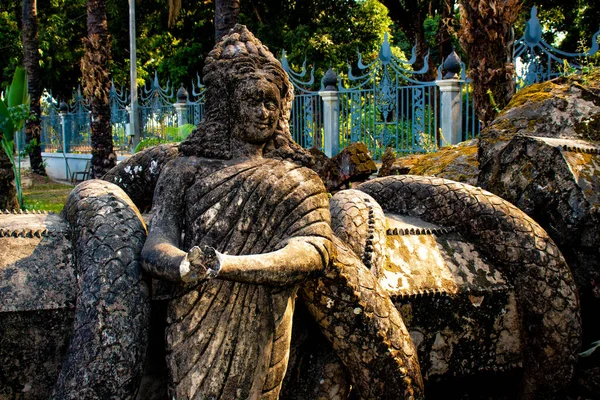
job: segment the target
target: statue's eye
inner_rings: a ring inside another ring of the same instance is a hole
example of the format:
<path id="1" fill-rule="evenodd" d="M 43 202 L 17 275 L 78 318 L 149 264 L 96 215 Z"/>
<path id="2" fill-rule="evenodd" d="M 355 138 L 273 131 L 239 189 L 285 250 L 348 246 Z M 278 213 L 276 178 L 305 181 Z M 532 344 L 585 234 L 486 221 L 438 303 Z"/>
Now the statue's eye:
<path id="1" fill-rule="evenodd" d="M 273 111 L 275 111 L 277 108 L 277 104 L 275 102 L 271 101 L 267 101 L 265 102 L 265 106 L 268 110 Z"/>

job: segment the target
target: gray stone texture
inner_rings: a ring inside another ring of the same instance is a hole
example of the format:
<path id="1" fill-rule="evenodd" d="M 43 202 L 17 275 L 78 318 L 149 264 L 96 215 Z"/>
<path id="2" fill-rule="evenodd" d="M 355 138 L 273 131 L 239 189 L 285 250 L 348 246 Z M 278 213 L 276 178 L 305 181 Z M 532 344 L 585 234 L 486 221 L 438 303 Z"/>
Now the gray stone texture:
<path id="1" fill-rule="evenodd" d="M 345 148 L 339 153 L 325 162 L 321 161 L 319 168 L 316 169 L 325 184 L 328 192 L 334 192 L 344 189 L 349 189 L 352 183 L 361 182 L 368 180 L 369 176 L 377 172 L 377 167 L 372 159 L 367 147 L 362 143 L 353 143 Z"/>
<path id="2" fill-rule="evenodd" d="M 103 180 L 113 183 L 122 188 L 137 207 L 141 210 L 148 210 L 152 204 L 152 198 L 157 181 L 161 171 L 168 161 L 177 156 L 178 150 L 176 144 L 163 144 L 156 146 L 147 148 L 133 155 L 116 166 L 103 176 Z"/>
<path id="3" fill-rule="evenodd" d="M 170 395 L 179 398 L 278 398 L 288 362 L 294 304 L 299 283 L 326 267 L 331 257 L 331 236 L 327 197 L 322 183 L 314 172 L 291 161 L 310 165 L 313 158 L 292 141 L 287 123 L 291 106 L 292 87 L 278 61 L 245 27 L 237 26 L 216 46 L 207 59 L 204 74 L 207 89 L 206 118 L 179 148 L 179 155 L 167 164 L 161 172 L 154 195 L 152 225 L 142 255 L 146 271 L 154 277 L 175 282 L 175 296 L 168 302 L 166 340 Z M 221 268 L 217 279 L 207 280 L 209 268 Z M 218 252 L 218 260 L 207 258 L 208 250 Z M 188 270 L 181 269 L 185 260 Z"/>
<path id="4" fill-rule="evenodd" d="M 334 236 L 337 252 L 337 256 L 325 271 L 324 275 L 318 279 L 307 281 L 303 287 L 302 298 L 341 360 L 351 373 L 360 398 L 369 399 L 423 398 L 423 384 L 416 352 L 400 315 L 387 294 L 378 283 L 376 278 L 362 263 L 356 254 Z"/>
<path id="5" fill-rule="evenodd" d="M 73 242 L 78 290 L 74 325 L 69 347 L 51 398 L 56 399 L 105 399 L 109 398 L 132 399 L 139 387 L 146 348 L 150 310 L 150 295 L 149 288 L 143 277 L 140 262 L 140 254 L 146 235 L 146 227 L 136 207 L 119 187 L 104 181 L 92 180 L 80 184 L 69 195 L 63 214 L 71 229 L 70 236 Z"/>
<path id="6" fill-rule="evenodd" d="M 68 344 L 73 320 L 76 295 L 76 285 L 71 243 L 67 236 L 67 225 L 59 216 L 52 214 L 12 214 L 0 214 L 0 361 L 0 399 L 47 399 L 57 379 L 60 366 Z"/>
<path id="7" fill-rule="evenodd" d="M 561 398 L 571 381 L 581 342 L 581 328 L 578 297 L 572 276 L 558 248 L 541 227 L 516 207 L 492 194 L 471 186 L 441 179 L 412 176 L 396 176 L 373 179 L 357 187 L 371 196 L 380 204 L 384 211 L 416 217 L 444 227 L 454 227 L 465 239 L 474 244 L 481 253 L 494 263 L 510 284 L 514 286 L 517 304 L 520 311 L 520 328 L 523 353 L 524 379 L 522 393 L 525 398 Z"/>

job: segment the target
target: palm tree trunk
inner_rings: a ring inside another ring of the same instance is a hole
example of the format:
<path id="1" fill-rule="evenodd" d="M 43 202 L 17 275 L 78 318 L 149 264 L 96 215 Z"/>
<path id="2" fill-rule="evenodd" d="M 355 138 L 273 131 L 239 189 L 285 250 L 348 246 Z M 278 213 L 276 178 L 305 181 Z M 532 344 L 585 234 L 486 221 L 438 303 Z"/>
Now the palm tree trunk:
<path id="1" fill-rule="evenodd" d="M 454 18 L 453 13 L 455 0 L 442 0 L 441 5 L 441 18 L 437 36 L 437 40 L 439 56 L 443 59 L 449 55 L 452 51 L 452 36 L 455 31 L 454 26 Z"/>
<path id="2" fill-rule="evenodd" d="M 498 112 L 507 105 L 514 92 L 514 67 L 512 63 L 512 49 L 513 41 L 511 30 L 522 8 L 522 2 L 518 0 L 460 0 L 461 12 L 461 20 L 460 41 L 463 48 L 469 57 L 469 75 L 473 82 L 473 98 L 479 119 L 485 127 L 494 119 Z"/>
<path id="3" fill-rule="evenodd" d="M 38 33 L 37 4 L 36 0 L 22 0 L 22 34 L 23 50 L 24 54 L 23 59 L 28 78 L 28 88 L 30 99 L 30 109 L 35 117 L 27 120 L 26 127 L 26 144 L 34 144 L 29 150 L 30 164 L 32 172 L 41 175 L 46 175 L 41 152 L 41 111 L 40 100 L 43 88 L 41 81 L 41 71 L 39 62 Z"/>
<path id="4" fill-rule="evenodd" d="M 406 36 L 411 46 L 416 44 L 416 51 L 417 59 L 412 67 L 415 71 L 424 68 L 424 59 L 429 50 L 428 46 L 425 39 L 425 33 L 424 22 L 427 15 L 430 2 L 415 0 L 408 0 L 401 2 L 397 0 L 381 0 L 388 10 L 389 16 L 399 27 Z M 419 79 L 426 81 L 435 79 L 436 71 L 434 60 L 430 58 L 429 61 L 428 73 Z"/>
<path id="5" fill-rule="evenodd" d="M 85 53 L 81 63 L 84 94 L 89 99 L 92 117 L 91 126 L 92 168 L 92 174 L 94 178 L 100 178 L 116 164 L 116 155 L 113 150 L 111 122 L 111 114 L 109 96 L 111 82 L 108 71 L 108 66 L 110 55 L 110 43 L 108 35 L 106 11 L 106 0 L 87 0 L 87 20 L 88 36 L 84 40 Z"/>
<path id="6" fill-rule="evenodd" d="M 228 33 L 230 29 L 234 27 L 236 23 L 238 23 L 240 7 L 240 0 L 215 0 L 215 41 L 217 42 Z"/>
<path id="7" fill-rule="evenodd" d="M 17 199 L 15 181 L 15 177 L 10 158 L 6 154 L 1 148 L 0 151 L 0 211 L 8 210 L 19 209 L 19 205 Z M 0 132 L 0 137 L 2 136 L 2 132 Z"/>

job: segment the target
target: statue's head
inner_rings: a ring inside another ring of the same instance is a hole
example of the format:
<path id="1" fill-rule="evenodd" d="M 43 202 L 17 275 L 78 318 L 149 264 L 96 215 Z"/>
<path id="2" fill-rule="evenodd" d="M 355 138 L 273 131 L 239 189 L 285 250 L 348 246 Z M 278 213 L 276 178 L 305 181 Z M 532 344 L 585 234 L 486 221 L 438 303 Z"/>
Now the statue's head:
<path id="1" fill-rule="evenodd" d="M 204 84 L 206 88 L 205 117 L 188 138 L 180 146 L 180 152 L 184 155 L 194 155 L 212 158 L 228 159 L 232 157 L 232 147 L 239 143 L 250 143 L 264 145 L 264 157 L 291 158 L 305 164 L 310 163 L 310 155 L 298 146 L 291 137 L 288 122 L 293 100 L 293 88 L 279 61 L 272 54 L 245 26 L 236 25 L 214 48 L 207 57 L 203 71 Z"/>

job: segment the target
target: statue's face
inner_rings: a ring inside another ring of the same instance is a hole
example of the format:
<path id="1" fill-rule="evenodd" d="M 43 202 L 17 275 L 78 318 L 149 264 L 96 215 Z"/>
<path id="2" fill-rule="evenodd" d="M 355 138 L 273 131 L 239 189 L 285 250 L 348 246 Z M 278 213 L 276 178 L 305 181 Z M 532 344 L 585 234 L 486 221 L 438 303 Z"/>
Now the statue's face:
<path id="1" fill-rule="evenodd" d="M 238 129 L 239 139 L 244 142 L 259 144 L 264 143 L 273 135 L 276 128 L 280 112 L 280 92 L 276 85 L 262 78 L 258 79 L 251 79 L 240 84 L 237 89 L 235 95 L 235 100 L 239 105 L 238 114 L 239 118 L 237 122 L 239 124 Z"/>

